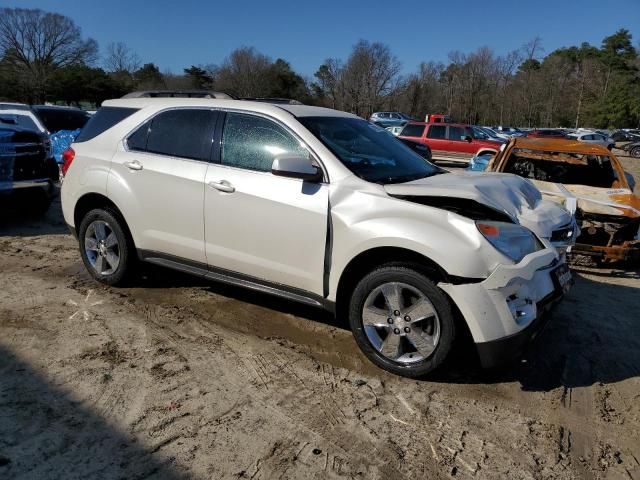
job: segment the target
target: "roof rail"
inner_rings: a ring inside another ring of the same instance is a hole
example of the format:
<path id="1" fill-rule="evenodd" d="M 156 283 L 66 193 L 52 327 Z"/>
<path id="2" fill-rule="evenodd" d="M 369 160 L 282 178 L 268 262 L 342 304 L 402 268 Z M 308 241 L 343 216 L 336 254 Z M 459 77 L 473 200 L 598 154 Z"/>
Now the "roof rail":
<path id="1" fill-rule="evenodd" d="M 226 93 L 207 90 L 149 90 L 147 91 L 135 91 L 129 93 L 120 98 L 165 98 L 169 97 L 186 98 L 204 98 L 227 99 L 234 99 L 236 98 Z"/>
<path id="2" fill-rule="evenodd" d="M 239 100 L 251 101 L 268 103 L 277 104 L 300 105 L 304 105 L 303 103 L 298 101 L 294 99 L 283 98 L 273 97 L 240 97 Z"/>

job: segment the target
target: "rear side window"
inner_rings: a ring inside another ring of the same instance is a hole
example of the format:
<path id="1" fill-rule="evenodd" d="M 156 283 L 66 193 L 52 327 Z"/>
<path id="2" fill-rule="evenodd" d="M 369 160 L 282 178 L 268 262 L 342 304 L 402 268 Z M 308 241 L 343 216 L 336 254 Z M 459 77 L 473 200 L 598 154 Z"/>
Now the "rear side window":
<path id="1" fill-rule="evenodd" d="M 400 134 L 401 136 L 416 137 L 422 137 L 425 129 L 425 125 L 413 124 L 407 124 L 403 129 Z"/>
<path id="2" fill-rule="evenodd" d="M 4 114 L 0 114 L 0 124 L 16 125 L 26 129 L 36 131 L 40 131 L 36 124 L 31 117 L 26 115 Z"/>
<path id="3" fill-rule="evenodd" d="M 429 129 L 428 134 L 428 138 L 437 139 L 445 139 L 446 137 L 446 126 L 442 125 L 432 125 Z"/>
<path id="4" fill-rule="evenodd" d="M 140 151 L 146 151 L 148 135 L 151 121 L 147 121 L 128 137 L 126 141 L 129 150 Z"/>
<path id="5" fill-rule="evenodd" d="M 61 109 L 45 108 L 34 108 L 39 117 L 49 132 L 54 133 L 63 130 L 74 130 L 83 128 L 90 118 L 89 114 L 85 112 L 77 110 L 60 108 Z"/>
<path id="6" fill-rule="evenodd" d="M 148 134 L 145 151 L 160 154 L 190 159 L 208 161 L 210 156 L 216 116 L 213 111 L 205 109 L 179 109 L 162 112 L 153 118 Z M 135 131 L 134 136 L 139 132 Z M 140 133 L 141 138 L 144 133 Z"/>
<path id="7" fill-rule="evenodd" d="M 78 136 L 75 140 L 75 143 L 85 142 L 94 138 L 117 124 L 137 111 L 137 109 L 120 107 L 102 107 L 91 118 L 86 124 Z"/>
<path id="8" fill-rule="evenodd" d="M 282 127 L 271 121 L 264 118 L 252 115 L 232 113 L 228 113 L 226 118 L 223 137 L 222 164 L 246 169 L 262 171 L 271 171 L 273 160 L 277 155 L 286 154 L 298 154 L 306 157 L 310 153 L 288 132 Z"/>
<path id="9" fill-rule="evenodd" d="M 465 134 L 465 131 L 463 127 L 451 126 L 449 128 L 449 137 L 448 135 L 449 140 L 460 141 Z"/>

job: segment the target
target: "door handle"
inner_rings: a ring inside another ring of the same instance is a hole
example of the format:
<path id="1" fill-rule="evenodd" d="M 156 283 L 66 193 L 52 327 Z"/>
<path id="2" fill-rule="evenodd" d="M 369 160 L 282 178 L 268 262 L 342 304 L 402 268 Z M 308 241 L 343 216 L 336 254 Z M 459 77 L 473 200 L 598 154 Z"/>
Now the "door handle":
<path id="1" fill-rule="evenodd" d="M 143 169 L 143 166 L 139 161 L 135 160 L 134 161 L 124 162 L 124 165 L 131 170 L 135 170 L 138 171 Z"/>
<path id="2" fill-rule="evenodd" d="M 208 182 L 209 187 L 213 188 L 220 191 L 228 193 L 232 193 L 235 191 L 235 187 L 229 182 L 225 180 L 222 180 L 218 182 L 212 181 Z"/>

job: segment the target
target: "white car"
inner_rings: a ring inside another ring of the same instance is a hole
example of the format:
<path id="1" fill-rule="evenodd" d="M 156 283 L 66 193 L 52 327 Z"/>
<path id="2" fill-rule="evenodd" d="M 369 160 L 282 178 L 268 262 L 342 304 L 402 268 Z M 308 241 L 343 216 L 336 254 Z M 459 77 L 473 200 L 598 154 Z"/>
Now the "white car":
<path id="1" fill-rule="evenodd" d="M 404 126 L 392 126 L 390 127 L 386 127 L 386 130 L 395 136 L 401 135 L 400 134 L 400 133 L 404 128 Z"/>
<path id="2" fill-rule="evenodd" d="M 496 365 L 517 354 L 541 326 L 543 312 L 563 296 L 572 279 L 563 257 L 551 242 L 573 219 L 561 206 L 545 201 L 530 181 L 512 175 L 448 173 L 426 161 L 381 128 L 351 114 L 323 108 L 298 105 L 277 105 L 239 100 L 165 98 L 107 100 L 63 156 L 65 176 L 61 196 L 65 221 L 79 240 L 81 258 L 93 278 L 115 286 L 129 280 L 136 261 L 141 260 L 328 309 L 349 322 L 357 344 L 374 364 L 397 374 L 418 378 L 442 364 L 461 330 L 470 331 L 484 366 Z"/>
<path id="3" fill-rule="evenodd" d="M 575 133 L 566 136 L 571 139 L 577 140 L 581 142 L 596 144 L 600 145 L 610 150 L 615 146 L 615 141 L 611 138 L 606 136 L 599 133 L 589 132 L 581 132 L 579 131 Z"/>

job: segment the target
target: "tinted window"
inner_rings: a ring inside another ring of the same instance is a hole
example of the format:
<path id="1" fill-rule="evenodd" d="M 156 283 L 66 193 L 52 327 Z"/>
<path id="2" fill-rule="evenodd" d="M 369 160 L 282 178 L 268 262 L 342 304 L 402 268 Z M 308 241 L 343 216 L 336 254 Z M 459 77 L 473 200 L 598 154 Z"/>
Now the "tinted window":
<path id="1" fill-rule="evenodd" d="M 429 129 L 428 134 L 428 138 L 439 139 L 445 139 L 446 135 L 446 126 L 435 125 L 431 125 Z"/>
<path id="2" fill-rule="evenodd" d="M 489 135 L 479 128 L 477 127 L 472 127 L 473 137 L 477 139 L 488 139 Z"/>
<path id="3" fill-rule="evenodd" d="M 403 129 L 400 134 L 401 136 L 418 137 L 422 137 L 425 129 L 425 125 L 413 124 L 407 124 Z"/>
<path id="4" fill-rule="evenodd" d="M 29 130 L 40 131 L 40 130 L 35 123 L 32 118 L 26 115 L 4 114 L 0 113 L 0 124 L 4 124 L 15 125 Z"/>
<path id="5" fill-rule="evenodd" d="M 151 121 L 146 122 L 127 138 L 127 145 L 130 150 L 141 151 L 145 151 L 147 147 L 147 142 L 149 129 Z"/>
<path id="6" fill-rule="evenodd" d="M 282 154 L 298 154 L 306 157 L 310 154 L 297 140 L 282 127 L 271 121 L 261 117 L 246 114 L 228 113 L 226 118 L 223 136 L 222 164 L 253 170 L 264 171 L 271 171 L 273 161 L 276 156 Z"/>
<path id="7" fill-rule="evenodd" d="M 210 110 L 202 109 L 180 109 L 166 111 L 161 113 L 152 119 L 147 141 L 146 151 L 153 153 L 198 160 L 208 160 L 210 156 L 214 127 L 215 113 Z"/>
<path id="8" fill-rule="evenodd" d="M 451 126 L 449 128 L 449 137 L 448 135 L 449 140 L 451 140 L 460 141 L 465 134 L 465 131 L 463 127 Z"/>
<path id="9" fill-rule="evenodd" d="M 92 139 L 114 126 L 137 111 L 137 109 L 120 107 L 102 107 L 89 120 L 83 128 L 74 142 L 77 143 L 87 141 Z"/>
<path id="10" fill-rule="evenodd" d="M 52 133 L 62 130 L 76 130 L 84 127 L 90 117 L 89 114 L 80 110 L 61 108 L 34 107 L 34 111 L 35 111 L 47 130 Z"/>
<path id="11" fill-rule="evenodd" d="M 383 184 L 405 182 L 434 175 L 443 172 L 439 168 L 430 163 L 381 128 L 363 120 L 355 118 L 335 117 L 300 117 L 299 121 L 308 129 L 348 168 L 355 174 L 366 181 Z"/>

